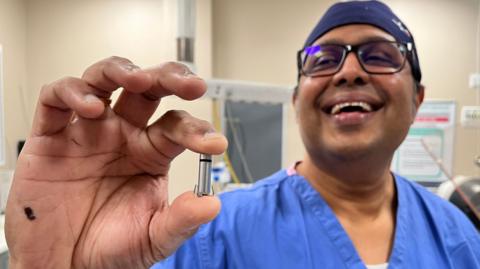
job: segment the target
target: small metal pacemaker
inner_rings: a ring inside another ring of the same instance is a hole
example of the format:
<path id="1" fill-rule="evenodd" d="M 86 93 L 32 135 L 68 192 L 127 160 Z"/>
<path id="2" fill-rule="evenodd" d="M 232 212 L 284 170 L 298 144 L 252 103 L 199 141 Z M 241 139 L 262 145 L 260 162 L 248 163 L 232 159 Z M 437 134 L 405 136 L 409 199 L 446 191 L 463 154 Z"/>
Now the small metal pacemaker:
<path id="1" fill-rule="evenodd" d="M 210 196 L 214 194 L 211 182 L 211 172 L 212 160 L 212 156 L 207 154 L 200 154 L 199 165 L 198 183 L 195 185 L 194 192 L 198 197 L 206 196 Z"/>

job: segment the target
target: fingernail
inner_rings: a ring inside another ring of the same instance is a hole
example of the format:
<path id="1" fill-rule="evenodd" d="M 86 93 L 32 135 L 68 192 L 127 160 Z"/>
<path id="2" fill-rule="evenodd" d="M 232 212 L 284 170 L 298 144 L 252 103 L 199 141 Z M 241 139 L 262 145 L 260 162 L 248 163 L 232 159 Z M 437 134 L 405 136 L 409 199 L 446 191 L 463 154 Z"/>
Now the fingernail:
<path id="1" fill-rule="evenodd" d="M 101 102 L 101 101 L 96 95 L 92 94 L 88 94 L 84 96 L 84 100 L 86 103 Z"/>
<path id="2" fill-rule="evenodd" d="M 121 66 L 121 67 L 127 71 L 132 72 L 134 72 L 140 70 L 140 67 L 133 64 L 125 64 Z"/>
<path id="3" fill-rule="evenodd" d="M 203 139 L 204 140 L 216 139 L 222 137 L 223 135 L 217 132 L 213 131 L 209 131 L 204 134 Z"/>
<path id="4" fill-rule="evenodd" d="M 182 74 L 186 77 L 197 78 L 199 78 L 195 73 L 188 68 L 186 67 L 184 71 L 184 74 Z"/>

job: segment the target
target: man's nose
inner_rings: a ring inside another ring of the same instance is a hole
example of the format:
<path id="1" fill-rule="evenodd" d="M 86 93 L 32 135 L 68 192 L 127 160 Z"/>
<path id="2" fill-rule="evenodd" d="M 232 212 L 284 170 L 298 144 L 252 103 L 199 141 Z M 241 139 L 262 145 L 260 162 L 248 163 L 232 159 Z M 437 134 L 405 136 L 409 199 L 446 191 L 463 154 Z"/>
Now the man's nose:
<path id="1" fill-rule="evenodd" d="M 341 68 L 333 77 L 333 82 L 335 86 L 358 86 L 367 84 L 369 79 L 369 75 L 362 67 L 355 53 L 348 53 Z"/>

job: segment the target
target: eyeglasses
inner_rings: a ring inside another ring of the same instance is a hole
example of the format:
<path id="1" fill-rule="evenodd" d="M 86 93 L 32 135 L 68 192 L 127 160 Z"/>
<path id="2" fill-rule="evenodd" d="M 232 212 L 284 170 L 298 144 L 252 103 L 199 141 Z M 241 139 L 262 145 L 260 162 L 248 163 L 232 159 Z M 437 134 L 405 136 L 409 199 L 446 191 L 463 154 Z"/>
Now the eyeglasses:
<path id="1" fill-rule="evenodd" d="M 365 72 L 372 74 L 389 74 L 398 72 L 404 67 L 407 56 L 411 52 L 413 47 L 412 43 L 404 43 L 385 41 L 374 41 L 356 45 L 327 44 L 310 46 L 298 51 L 297 56 L 298 67 L 300 74 L 311 77 L 328 76 L 337 73 L 342 67 L 349 52 L 354 52 L 361 66 Z"/>

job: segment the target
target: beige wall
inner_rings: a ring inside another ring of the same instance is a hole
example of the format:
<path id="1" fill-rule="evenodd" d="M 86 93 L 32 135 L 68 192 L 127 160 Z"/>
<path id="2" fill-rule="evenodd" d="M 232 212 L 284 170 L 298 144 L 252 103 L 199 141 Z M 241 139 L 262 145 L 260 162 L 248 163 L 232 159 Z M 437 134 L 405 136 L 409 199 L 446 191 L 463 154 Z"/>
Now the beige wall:
<path id="1" fill-rule="evenodd" d="M 26 87 L 26 22 L 25 1 L 21 0 L 0 0 L 0 43 L 3 48 L 3 74 L 4 78 L 3 85 L 4 89 L 3 94 L 4 115 L 6 143 L 6 164 L 1 168 L 2 170 L 13 169 L 16 158 L 16 145 L 17 141 L 24 138 L 25 134 L 29 127 L 28 108 L 30 105 L 28 101 L 30 93 Z"/>
<path id="2" fill-rule="evenodd" d="M 296 68 L 295 53 L 302 45 L 308 34 L 328 6 L 337 1 L 303 0 L 299 1 L 283 0 L 213 0 L 214 50 L 214 77 L 247 80 L 284 85 L 294 85 L 296 81 Z M 475 62 L 476 40 L 477 19 L 480 14 L 479 0 L 390 0 L 386 1 L 406 23 L 413 33 L 417 41 L 422 69 L 424 76 L 423 83 L 427 86 L 426 98 L 456 100 L 459 110 L 462 105 L 480 105 L 476 99 L 476 92 L 468 87 L 468 75 L 475 71 Z M 480 130 L 468 130 L 458 127 L 456 132 L 454 174 L 480 175 L 480 170 L 473 165 L 473 157 L 480 154 Z M 299 137 L 292 110 L 290 110 L 288 125 L 288 140 L 286 152 L 286 164 L 303 157 L 303 146 Z"/>

